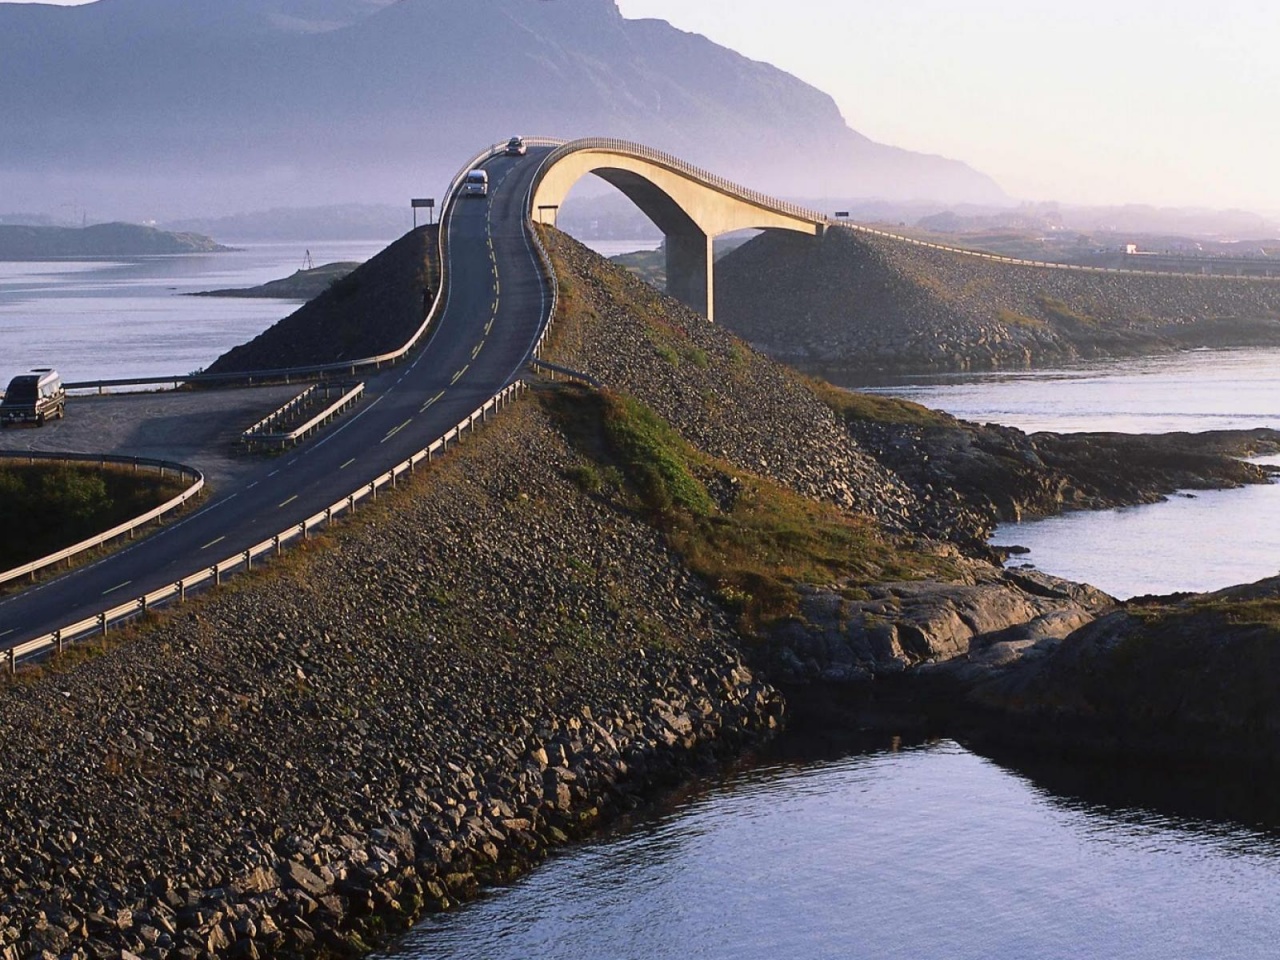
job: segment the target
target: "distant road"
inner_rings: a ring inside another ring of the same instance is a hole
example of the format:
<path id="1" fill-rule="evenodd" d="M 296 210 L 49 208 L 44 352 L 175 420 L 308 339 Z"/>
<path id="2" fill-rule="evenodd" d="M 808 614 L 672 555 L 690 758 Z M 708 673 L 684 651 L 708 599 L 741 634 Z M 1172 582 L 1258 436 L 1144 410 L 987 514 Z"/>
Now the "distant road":
<path id="1" fill-rule="evenodd" d="M 147 538 L 112 555 L 0 601 L 0 651 L 191 575 L 312 516 L 424 448 L 517 377 L 545 321 L 550 299 L 526 230 L 525 203 L 531 180 L 549 148 L 531 148 L 525 157 L 495 157 L 486 162 L 491 182 L 489 198 L 458 198 L 443 228 L 448 231 L 448 296 L 443 312 L 425 346 L 410 361 L 367 379 L 367 400 L 358 411 L 312 442 L 290 453 L 264 461 L 229 484 L 195 512 Z"/>

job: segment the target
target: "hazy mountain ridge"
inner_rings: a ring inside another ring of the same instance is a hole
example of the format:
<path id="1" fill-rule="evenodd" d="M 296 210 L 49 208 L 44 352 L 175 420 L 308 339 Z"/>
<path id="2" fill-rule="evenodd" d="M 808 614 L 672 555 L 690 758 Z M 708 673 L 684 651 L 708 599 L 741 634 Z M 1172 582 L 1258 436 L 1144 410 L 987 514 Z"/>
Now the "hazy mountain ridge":
<path id="1" fill-rule="evenodd" d="M 993 182 L 962 164 L 877 144 L 847 128 L 832 98 L 773 66 L 756 62 L 662 21 L 624 19 L 612 0 L 398 0 L 219 0 L 100 0 L 83 7 L 0 4 L 0 125 L 9 133 L 0 144 L 0 173 L 26 196 L 38 196 L 45 207 L 64 200 L 68 182 L 108 204 L 152 204 L 135 215 L 204 215 L 276 203 L 381 202 L 443 182 L 470 151 L 516 132 L 562 136 L 607 135 L 641 140 L 763 189 L 903 198 L 934 196 L 953 202 L 1002 202 L 1003 195 Z"/>

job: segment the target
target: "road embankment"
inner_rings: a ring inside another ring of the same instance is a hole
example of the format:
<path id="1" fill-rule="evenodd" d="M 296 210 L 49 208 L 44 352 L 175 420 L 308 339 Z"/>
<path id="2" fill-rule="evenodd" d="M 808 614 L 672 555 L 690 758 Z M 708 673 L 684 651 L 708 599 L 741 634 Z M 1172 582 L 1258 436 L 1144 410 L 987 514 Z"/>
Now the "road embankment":
<path id="1" fill-rule="evenodd" d="M 446 907 L 538 860 L 546 849 L 606 815 L 771 731 L 779 721 L 781 702 L 740 660 L 727 619 L 648 526 L 597 504 L 568 478 L 575 458 L 535 406 L 526 403 L 419 481 L 331 535 L 328 548 L 297 553 L 260 579 L 244 580 L 95 657 L 82 653 L 0 692 L 0 794 L 6 797 L 0 853 L 0 956 L 135 954 L 142 956 L 298 956 L 356 951 L 429 909 Z"/>
<path id="2" fill-rule="evenodd" d="M 1006 264 L 835 228 L 819 240 L 769 231 L 730 254 L 717 263 L 716 319 L 773 357 L 818 371 L 840 372 L 977 370 L 1052 365 L 1079 359 L 1164 353 L 1189 348 L 1280 344 L 1280 281 L 1077 271 Z"/>

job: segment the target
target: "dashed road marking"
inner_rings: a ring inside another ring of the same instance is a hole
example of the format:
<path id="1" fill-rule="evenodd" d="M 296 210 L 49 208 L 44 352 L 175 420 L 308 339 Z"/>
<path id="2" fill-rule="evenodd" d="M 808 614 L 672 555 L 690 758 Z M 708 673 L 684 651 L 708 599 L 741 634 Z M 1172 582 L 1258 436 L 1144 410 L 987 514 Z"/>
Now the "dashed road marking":
<path id="1" fill-rule="evenodd" d="M 16 628 L 0 633 L 0 638 L 5 637 L 15 632 Z"/>
<path id="2" fill-rule="evenodd" d="M 204 545 L 200 550 L 205 550 L 210 548 L 225 540 L 226 536 L 224 535 Z"/>
<path id="3" fill-rule="evenodd" d="M 424 412 L 441 399 L 444 395 L 445 391 L 442 390 L 433 397 L 428 400 L 420 409 L 420 412 Z"/>
<path id="4" fill-rule="evenodd" d="M 351 465 L 356 462 L 356 458 L 352 458 L 338 468 L 340 470 L 344 470 Z"/>
<path id="5" fill-rule="evenodd" d="M 118 591 L 130 585 L 134 581 L 130 580 L 110 589 L 103 591 L 102 596 L 105 596 Z"/>
<path id="6" fill-rule="evenodd" d="M 486 341 L 482 340 L 475 347 L 472 352 L 472 360 L 474 361 L 485 345 Z"/>
<path id="7" fill-rule="evenodd" d="M 412 423 L 412 417 L 391 430 L 383 439 L 380 443 L 385 443 L 401 431 Z"/>
<path id="8" fill-rule="evenodd" d="M 293 502 L 299 499 L 299 495 L 294 495 L 278 505 L 278 509 L 283 508 Z"/>
<path id="9" fill-rule="evenodd" d="M 451 385 L 456 384 L 459 379 L 466 373 L 470 366 L 470 364 L 468 364 L 452 376 Z"/>

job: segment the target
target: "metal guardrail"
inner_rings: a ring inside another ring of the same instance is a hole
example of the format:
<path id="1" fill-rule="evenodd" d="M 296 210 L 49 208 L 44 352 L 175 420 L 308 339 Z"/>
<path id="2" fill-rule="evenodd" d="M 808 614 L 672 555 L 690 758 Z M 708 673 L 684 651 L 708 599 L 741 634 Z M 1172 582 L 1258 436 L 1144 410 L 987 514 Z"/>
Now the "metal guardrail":
<path id="1" fill-rule="evenodd" d="M 180 508 L 201 492 L 206 484 L 202 472 L 188 466 L 163 460 L 105 455 L 55 454 L 0 452 L 0 461 L 65 462 L 95 464 L 101 467 L 109 465 L 132 466 L 135 472 L 140 469 L 156 470 L 163 478 L 168 471 L 192 481 L 184 492 L 150 511 L 85 540 L 49 555 L 0 573 L 0 584 L 31 576 L 85 551 L 92 549 L 124 535 L 132 537 L 136 530 L 153 521 L 158 521 L 168 514 Z"/>
<path id="2" fill-rule="evenodd" d="M 242 434 L 241 439 L 251 448 L 256 443 L 278 443 L 282 448 L 288 444 L 295 444 L 351 406 L 363 396 L 366 385 L 362 382 L 346 388 L 338 399 L 303 424 L 290 431 L 282 433 L 267 433 L 270 427 L 304 404 L 313 395 L 324 388 L 328 400 L 331 385 L 314 385 Z"/>
<path id="3" fill-rule="evenodd" d="M 61 653 L 67 645 L 106 634 L 109 628 L 132 619 L 171 601 L 184 602 L 191 591 L 210 584 L 220 585 L 224 577 L 234 572 L 251 570 L 255 561 L 265 556 L 278 555 L 288 543 L 299 539 L 306 540 L 316 529 L 329 524 L 338 516 L 354 511 L 356 505 L 367 497 L 376 500 L 378 490 L 388 485 L 395 487 L 400 477 L 413 473 L 418 463 L 429 462 L 474 430 L 476 424 L 485 422 L 527 389 L 525 382 L 517 379 L 430 445 L 325 509 L 237 554 L 163 587 L 88 618 L 65 626 L 14 647 L 4 653 L 4 668 L 12 675 L 22 661 L 51 652 Z"/>

